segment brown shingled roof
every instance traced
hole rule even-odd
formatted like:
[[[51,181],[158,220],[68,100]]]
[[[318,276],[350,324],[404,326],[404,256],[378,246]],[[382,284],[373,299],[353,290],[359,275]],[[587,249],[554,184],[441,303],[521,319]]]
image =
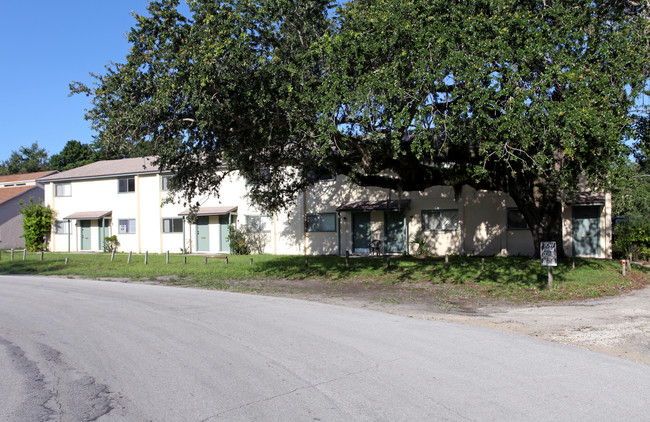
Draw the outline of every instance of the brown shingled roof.
[[[81,179],[135,174],[148,173],[154,173],[158,172],[158,166],[152,164],[156,157],[138,157],[135,158],[99,161],[73,169],[39,179],[39,182],[45,182],[74,179]]]
[[[28,186],[14,187],[8,188],[4,188],[0,189],[0,204],[1,204],[22,194],[25,192],[38,187],[39,186],[33,185]]]
[[[41,171],[43,172],[38,172],[18,174],[0,176],[0,184],[5,183],[25,182],[29,181],[33,181],[42,177],[56,173],[56,171]]]

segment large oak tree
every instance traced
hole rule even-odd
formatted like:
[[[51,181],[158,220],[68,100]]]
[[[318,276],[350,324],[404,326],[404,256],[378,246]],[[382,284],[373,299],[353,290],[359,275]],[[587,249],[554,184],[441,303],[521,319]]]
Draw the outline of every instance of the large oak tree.
[[[128,36],[133,48],[123,64],[111,65],[92,88],[76,83],[71,89],[93,96],[93,107],[87,115],[99,132],[99,142],[114,146],[146,144],[159,158],[159,164],[176,172],[179,196],[190,199],[207,192],[218,192],[224,171],[240,171],[249,181],[250,197],[269,211],[281,209],[322,173],[345,174],[358,184],[390,188],[396,191],[422,190],[435,185],[467,186],[509,193],[531,228],[536,249],[540,240],[561,241],[561,203],[585,180],[592,189],[606,188],[625,153],[623,140],[630,127],[629,111],[648,80],[649,22],[646,2],[615,0],[603,1],[411,0],[352,0],[334,9],[330,1],[266,0],[189,1],[190,16],[179,13],[177,0],[151,1],[148,16],[136,16],[137,23]]]

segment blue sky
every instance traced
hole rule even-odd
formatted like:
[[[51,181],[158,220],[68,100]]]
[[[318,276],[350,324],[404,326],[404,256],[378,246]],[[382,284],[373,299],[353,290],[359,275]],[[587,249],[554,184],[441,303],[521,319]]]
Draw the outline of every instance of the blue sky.
[[[89,97],[77,95],[69,98],[69,83],[73,81],[92,83],[89,72],[104,73],[105,65],[111,61],[123,62],[129,47],[125,37],[135,22],[131,12],[146,14],[147,0],[64,0],[59,2],[48,0],[5,1],[2,8],[4,18],[0,30],[0,56],[2,60],[0,66],[0,160],[6,160],[13,150],[17,151],[22,146],[29,146],[35,141],[51,155],[59,152],[71,138],[84,143],[90,143],[94,134],[84,116],[84,110],[90,107]]]

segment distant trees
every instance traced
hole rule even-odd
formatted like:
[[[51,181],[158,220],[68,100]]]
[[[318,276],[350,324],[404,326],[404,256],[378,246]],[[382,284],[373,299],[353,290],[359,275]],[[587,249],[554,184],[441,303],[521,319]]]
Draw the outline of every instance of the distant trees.
[[[13,151],[8,159],[0,164],[0,174],[16,174],[36,172],[47,170],[49,167],[49,163],[47,151],[44,149],[39,147],[38,142],[34,142],[30,147],[22,147],[17,151]]]
[[[96,161],[95,157],[96,153],[89,144],[84,144],[75,140],[69,140],[60,153],[52,155],[50,159],[50,169],[54,170],[63,171],[78,167]]]

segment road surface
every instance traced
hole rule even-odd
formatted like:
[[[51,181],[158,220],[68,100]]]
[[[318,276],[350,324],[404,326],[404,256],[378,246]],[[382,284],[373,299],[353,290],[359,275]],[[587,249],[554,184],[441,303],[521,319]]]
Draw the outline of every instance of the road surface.
[[[480,327],[414,319],[365,310],[304,301],[183,288],[85,280],[23,276],[0,276],[0,421],[357,421],[378,421],[627,420],[647,420],[650,413],[650,367],[585,350]]]

